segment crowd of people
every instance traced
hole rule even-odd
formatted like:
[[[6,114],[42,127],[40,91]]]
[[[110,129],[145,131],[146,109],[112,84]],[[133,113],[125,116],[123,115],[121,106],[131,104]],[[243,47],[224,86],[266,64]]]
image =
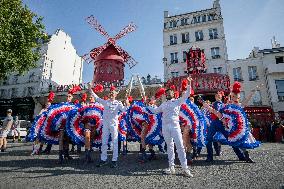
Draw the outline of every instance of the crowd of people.
[[[166,174],[175,174],[175,151],[181,164],[184,175],[189,177],[193,176],[189,169],[188,164],[199,157],[202,147],[206,147],[207,151],[207,157],[206,162],[213,162],[213,145],[217,156],[221,156],[221,144],[230,145],[240,161],[244,161],[250,164],[254,162],[250,156],[247,149],[252,149],[258,147],[260,143],[254,139],[250,131],[243,109],[244,104],[240,104],[240,83],[235,83],[229,96],[225,96],[223,92],[219,91],[215,96],[215,102],[211,103],[200,98],[198,100],[203,105],[201,109],[197,108],[197,112],[202,112],[203,117],[198,117],[195,123],[182,120],[180,115],[182,104],[190,104],[191,107],[198,107],[194,104],[193,91],[191,88],[191,77],[183,81],[181,96],[178,94],[174,86],[167,89],[161,88],[154,97],[148,98],[142,95],[143,108],[147,110],[148,114],[157,115],[161,115],[161,132],[157,135],[163,139],[164,143],[153,143],[147,139],[147,134],[151,132],[152,126],[146,119],[137,120],[141,128],[139,132],[140,151],[139,162],[145,162],[151,160],[156,159],[155,151],[153,146],[158,145],[160,151],[168,154],[168,168],[163,172]],[[93,143],[96,137],[100,137],[101,143],[98,147],[101,153],[100,160],[96,167],[102,167],[108,165],[108,160],[107,151],[112,144],[113,155],[110,166],[116,169],[120,149],[122,144],[122,154],[127,155],[127,134],[125,140],[120,140],[118,126],[121,121],[120,115],[127,112],[132,103],[132,99],[127,95],[124,104],[116,99],[118,91],[112,86],[109,92],[108,97],[100,98],[96,93],[101,90],[101,86],[93,87],[90,83],[89,88],[89,101],[87,101],[87,94],[82,95],[81,109],[94,105],[101,113],[102,125],[101,129],[96,126],[99,121],[91,115],[83,122],[82,136],[85,148],[85,162],[89,163],[93,162],[91,155]],[[82,143],[78,142],[73,136],[72,130],[68,129],[66,125],[66,116],[59,120],[49,112],[55,94],[51,92],[47,102],[35,122],[39,122],[42,124],[34,124],[27,139],[29,141],[34,141],[32,155],[43,153],[50,153],[53,144],[59,144],[59,165],[73,158],[69,154],[69,144],[72,143],[72,149],[76,144],[79,154],[81,151]],[[9,130],[13,128],[17,128],[17,120],[13,121],[12,112],[9,108],[1,130],[1,150],[5,151],[7,142],[6,138]],[[80,102],[72,102],[73,95],[76,89],[73,89],[68,92],[66,103],[57,107],[63,107],[61,111],[64,113],[68,112]],[[49,136],[48,140],[39,133],[46,130],[49,122],[54,124],[53,134]],[[202,121],[204,119],[207,126],[200,124],[195,124]],[[38,129],[42,126],[44,121],[46,123],[45,128]],[[146,150],[148,145],[150,156],[147,155]],[[198,129],[205,130],[204,133],[197,132]],[[159,107],[157,101],[158,99],[162,100]],[[47,143],[45,151],[42,146]],[[232,119],[231,114],[234,114],[236,118]],[[202,139],[206,142],[195,142]],[[191,156],[186,155],[191,152]]]

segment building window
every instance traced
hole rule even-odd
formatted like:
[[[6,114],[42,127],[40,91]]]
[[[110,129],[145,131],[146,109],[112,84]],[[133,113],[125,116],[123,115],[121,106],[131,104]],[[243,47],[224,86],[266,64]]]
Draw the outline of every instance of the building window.
[[[261,92],[258,90],[257,90],[254,95],[253,100],[253,105],[262,105]]]
[[[35,81],[35,73],[33,71],[29,76],[29,82],[31,82]],[[44,70],[44,72],[45,72],[45,71]]]
[[[34,93],[34,87],[28,87],[27,97],[28,96],[32,96]]]
[[[211,53],[212,59],[216,59],[220,58],[219,49],[219,47],[215,47],[211,48]]]
[[[179,77],[179,72],[171,72],[171,76],[172,78]]]
[[[275,80],[276,88],[279,101],[284,101],[284,80]]]
[[[170,22],[170,28],[175,28],[177,25],[177,21],[173,20],[171,21]]]
[[[241,67],[236,67],[238,68],[233,68],[233,71],[234,81],[243,81],[242,76]]]
[[[283,63],[284,63],[284,57],[282,56],[278,56],[280,57],[275,57],[276,61],[276,64]]]
[[[174,45],[177,44],[177,36],[175,33],[174,35],[170,35],[170,45]]]
[[[0,94],[0,98],[1,98],[5,99],[6,97],[6,90],[5,89],[1,89]]]
[[[12,84],[17,84],[18,80],[18,76],[16,75],[14,75],[12,79]]]
[[[218,39],[218,35],[217,28],[213,28],[209,29],[209,39]]]
[[[245,98],[245,93],[246,92],[242,91],[240,93],[240,100],[242,103]]]
[[[183,51],[183,62],[186,62],[187,56],[187,52],[185,51]]]
[[[26,95],[27,91],[27,88],[25,87],[22,92],[22,97],[26,97],[27,93]],[[43,87],[43,84],[42,85]]]
[[[182,35],[182,43],[189,43],[189,33],[187,32],[188,33],[184,33],[180,34]]]
[[[11,98],[16,98],[18,95],[18,88],[12,88]]]
[[[188,25],[188,18],[182,18],[181,21],[181,26]]]
[[[213,14],[209,14],[208,17],[208,21],[210,21],[214,20],[214,15]]]
[[[216,68],[212,68],[214,69],[214,73],[222,73],[222,67],[218,67]]]
[[[171,63],[178,63],[178,53],[176,52],[174,53],[172,53],[170,54],[171,58]]]
[[[196,41],[202,41],[203,39],[203,34],[202,30],[197,31],[195,33]]]
[[[257,71],[257,67],[255,66],[249,66],[248,69],[249,77],[249,81],[253,81],[258,79]]]
[[[203,15],[202,18],[202,22],[206,22],[206,15]]]
[[[195,16],[194,18],[193,16],[192,24],[199,23],[200,23],[200,16]]]

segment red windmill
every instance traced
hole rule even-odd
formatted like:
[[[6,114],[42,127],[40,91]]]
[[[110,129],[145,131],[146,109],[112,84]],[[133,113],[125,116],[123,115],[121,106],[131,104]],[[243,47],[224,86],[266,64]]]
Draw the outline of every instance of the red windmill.
[[[121,82],[124,78],[124,67],[126,62],[130,68],[134,67],[137,63],[128,53],[115,43],[117,40],[123,37],[129,33],[136,30],[136,25],[131,23],[121,30],[118,34],[111,38],[109,35],[92,14],[91,16],[87,17],[86,21],[92,26],[102,35],[107,38],[108,41],[103,45],[99,47],[93,49],[87,54],[82,57],[89,63],[94,61],[94,73],[93,82],[97,83],[101,83],[108,84],[115,82]]]

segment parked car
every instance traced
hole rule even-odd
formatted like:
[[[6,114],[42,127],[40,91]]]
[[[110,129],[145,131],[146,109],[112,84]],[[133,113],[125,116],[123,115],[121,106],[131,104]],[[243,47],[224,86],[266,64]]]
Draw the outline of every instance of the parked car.
[[[28,129],[31,127],[31,122],[29,121],[23,120],[19,120],[20,124],[20,128],[19,129],[21,138],[22,137],[26,137]],[[11,138],[9,137],[13,137],[13,130],[10,130],[7,136],[7,137]],[[15,132],[16,136],[18,135],[17,132]]]

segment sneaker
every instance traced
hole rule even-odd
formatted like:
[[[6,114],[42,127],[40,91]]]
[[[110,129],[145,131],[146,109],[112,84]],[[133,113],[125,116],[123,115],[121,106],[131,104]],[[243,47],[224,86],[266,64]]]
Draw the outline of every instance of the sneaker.
[[[112,168],[116,168],[117,166],[117,161],[112,161],[111,165],[109,166]]]
[[[183,172],[184,176],[189,177],[193,177],[193,176],[190,171],[189,169],[184,169]]]
[[[107,161],[105,161],[101,160],[96,166],[97,167],[102,167],[106,165],[107,165]]]
[[[164,174],[170,175],[171,174],[175,174],[175,170],[174,166],[172,166],[164,170]]]
[[[1,152],[5,152],[5,149],[1,149]]]

